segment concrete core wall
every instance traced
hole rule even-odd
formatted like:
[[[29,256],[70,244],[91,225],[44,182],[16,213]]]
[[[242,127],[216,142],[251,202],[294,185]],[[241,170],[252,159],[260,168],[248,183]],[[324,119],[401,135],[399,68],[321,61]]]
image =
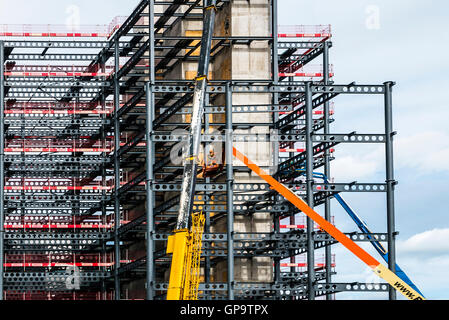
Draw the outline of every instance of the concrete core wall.
[[[267,41],[254,41],[249,44],[234,44],[228,49],[222,50],[214,59],[213,71],[216,79],[231,79],[235,80],[256,79],[271,79],[271,49]],[[233,0],[230,5],[218,13],[217,17],[215,34],[219,36],[270,36],[270,0]],[[258,257],[250,259],[235,258],[234,268],[235,282],[272,282],[273,275],[272,268],[273,262],[271,258],[263,257]],[[234,232],[264,232],[268,233],[272,231],[272,219],[268,213],[257,212],[250,216],[235,216]],[[234,145],[260,166],[271,166],[271,144],[263,142],[250,143],[235,143]],[[232,97],[233,105],[271,104],[271,94],[256,94],[234,93]],[[233,115],[233,123],[256,123],[267,124],[272,122],[272,115],[268,113],[239,113]],[[258,183],[263,182],[258,176],[252,173],[235,173],[234,178],[234,183]],[[218,264],[214,271],[216,282],[226,282],[227,266],[225,261]],[[269,127],[257,126],[247,130],[234,130],[236,134],[254,133],[269,133]],[[226,232],[226,219],[220,219],[212,229],[212,232]],[[234,159],[233,165],[241,165],[238,160]],[[219,122],[224,122],[224,117],[220,116]],[[218,105],[224,105],[224,101],[218,101]]]
[[[271,79],[271,49],[268,41],[253,41],[250,45],[238,44],[222,48],[214,54],[211,60],[210,72],[208,76],[209,80],[218,80]],[[270,0],[234,0],[217,12],[214,36],[270,36]],[[256,257],[251,259],[235,258],[234,269],[235,282],[271,282],[273,277],[273,262],[271,258],[263,257]],[[272,231],[272,219],[268,213],[257,212],[250,216],[235,216],[234,232],[264,232],[268,233]],[[271,143],[258,142],[251,144],[250,149],[248,143],[237,143],[234,145],[260,166],[271,166]],[[202,36],[202,20],[181,20],[164,34],[168,36]],[[198,64],[194,62],[185,61],[176,65],[172,69],[163,79],[168,80],[176,80],[193,79],[196,75]],[[270,104],[272,96],[268,94],[255,94],[235,93],[232,97],[234,105]],[[271,113],[239,113],[233,115],[233,123],[258,123],[267,124],[273,121]],[[145,298],[145,279],[138,279],[122,287],[129,299]],[[227,282],[227,261],[221,261],[212,270],[210,276],[212,282]],[[234,177],[236,183],[259,183],[263,182],[259,177],[252,173],[236,173]],[[141,245],[134,245],[124,255],[134,258],[143,256],[145,248]],[[226,232],[226,216],[210,226],[210,232]],[[234,131],[239,134],[250,133],[269,133],[269,128],[265,126],[257,126],[249,129]],[[210,127],[214,129],[214,123],[225,123],[225,118],[223,114],[209,116]],[[189,116],[174,115],[168,122],[190,122]],[[219,106],[225,105],[225,96],[221,95],[209,103]],[[165,201],[170,199],[179,193],[167,191],[164,195]],[[168,282],[169,270],[166,270],[164,279],[156,280]],[[134,217],[140,213],[132,212],[128,215]],[[238,160],[234,160],[234,165],[241,165]],[[156,74],[157,80],[162,78]],[[199,51],[192,54],[197,55]]]

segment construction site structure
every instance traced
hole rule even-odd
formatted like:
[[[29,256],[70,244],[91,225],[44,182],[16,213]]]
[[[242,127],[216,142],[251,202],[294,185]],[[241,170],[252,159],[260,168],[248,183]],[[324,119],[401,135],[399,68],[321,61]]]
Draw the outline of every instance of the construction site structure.
[[[386,283],[334,282],[335,262],[331,248],[339,242],[233,155],[233,147],[241,151],[295,194],[305,198],[309,208],[323,207],[324,219],[334,224],[330,203],[334,197],[346,192],[381,192],[385,194],[387,230],[375,232],[363,229],[346,233],[351,240],[358,242],[387,242],[385,254],[391,272],[396,270],[395,245],[394,192],[392,106],[392,82],[370,85],[334,84],[329,55],[332,46],[330,26],[278,26],[277,0],[217,0],[214,4],[215,19],[207,67],[203,78],[198,78],[198,62],[206,57],[201,54],[205,3],[200,0],[142,0],[128,17],[115,19],[109,26],[68,30],[62,26],[0,26],[0,151],[0,229],[0,293],[7,300],[60,299],[71,300],[166,299],[169,285],[172,245],[168,240],[177,226],[185,162],[185,147],[188,143],[196,86],[200,81],[205,91],[200,137],[202,154],[193,167],[192,210],[204,214],[198,293],[188,293],[200,299],[333,299],[338,292],[387,292],[390,299],[396,299],[396,290]],[[333,182],[331,168],[335,147],[344,144],[385,144],[386,182]],[[381,95],[385,100],[379,111],[385,117],[385,131],[377,134],[331,133],[334,112],[333,99],[341,95]],[[313,177],[318,170],[324,177]]]

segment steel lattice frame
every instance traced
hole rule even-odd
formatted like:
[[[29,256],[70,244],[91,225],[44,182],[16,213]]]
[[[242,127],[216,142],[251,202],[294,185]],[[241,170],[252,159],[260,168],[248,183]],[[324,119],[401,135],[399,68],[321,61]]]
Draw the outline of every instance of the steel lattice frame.
[[[179,79],[162,80],[177,64],[198,59],[192,53],[199,47],[199,37],[168,36],[166,30],[183,20],[201,20],[201,1],[165,1],[143,0],[115,33],[108,40],[0,40],[1,63],[0,98],[0,150],[0,188],[1,264],[5,263],[0,279],[5,299],[55,298],[116,299],[139,298],[164,299],[168,281],[164,275],[171,259],[165,252],[166,242],[176,220],[182,171],[182,165],[172,165],[169,154],[174,145],[187,137],[172,131],[189,125],[172,119],[189,113],[193,90],[191,81]],[[300,213],[263,183],[239,183],[234,181],[235,173],[248,171],[246,167],[232,164],[232,142],[272,141],[275,177],[304,195],[311,206],[324,206],[325,218],[331,221],[330,202],[334,194],[342,192],[382,192],[386,194],[388,231],[373,234],[388,244],[390,269],[395,265],[393,192],[395,183],[392,164],[391,83],[379,85],[333,84],[329,65],[329,49],[333,46],[327,35],[312,41],[282,40],[278,39],[277,0],[271,0],[272,37],[214,37],[213,53],[236,44],[247,44],[257,40],[268,43],[272,49],[272,80],[210,80],[208,88],[206,114],[223,114],[223,122],[211,124],[206,115],[204,128],[219,127],[220,134],[203,134],[202,141],[224,143],[227,161],[221,174],[198,180],[196,200],[203,203],[195,208],[206,213],[203,256],[204,280],[200,286],[200,299],[312,299],[322,295],[332,300],[334,293],[345,291],[389,292],[393,300],[395,293],[386,285],[373,286],[361,283],[333,283],[332,246],[336,240],[316,228],[308,218],[305,228],[283,232],[282,219],[289,219],[291,226]],[[380,143],[386,146],[387,177],[385,183],[319,183],[311,178],[312,169],[321,169],[329,177],[333,148],[342,143]],[[337,95],[381,95],[385,97],[385,132],[379,134],[331,133],[330,126],[332,122],[331,102]],[[270,257],[273,261],[273,281],[269,283],[246,283],[234,281],[234,258]],[[17,75],[8,73],[16,68],[16,61],[22,63],[85,64],[84,74]],[[273,231],[268,233],[241,233],[233,231],[234,215],[250,216],[256,212],[267,212],[273,216]],[[273,97],[270,105],[232,105],[233,93],[268,93]],[[272,112],[272,123],[233,123],[232,114],[249,112]],[[64,285],[74,275],[65,273],[65,263],[79,263],[81,257],[90,264],[79,264],[80,288],[76,292]],[[319,60],[324,67],[311,81],[298,81],[298,70]],[[294,257],[321,249],[325,250],[324,263],[316,268],[315,254],[307,254],[306,270],[297,270]],[[218,283],[211,280],[211,271],[220,261],[227,261],[227,282]],[[258,125],[269,127],[273,132],[261,135],[237,134],[232,131]],[[211,228],[220,218],[227,221],[227,232],[213,233]],[[143,291],[130,293],[130,283],[139,279],[145,284]],[[349,234],[354,241],[369,241],[365,233],[353,232]],[[297,168],[307,172],[307,178],[300,181]],[[47,179],[46,189],[31,179]],[[53,265],[52,255],[61,259],[63,266]],[[282,267],[286,259],[293,263],[288,272]],[[229,5],[229,1],[219,1],[218,11]],[[305,150],[294,147],[297,142],[305,143]],[[137,247],[142,248],[137,255],[130,253]],[[40,110],[30,114],[26,110]],[[225,105],[216,103],[221,98]],[[47,52],[53,48],[59,53]]]

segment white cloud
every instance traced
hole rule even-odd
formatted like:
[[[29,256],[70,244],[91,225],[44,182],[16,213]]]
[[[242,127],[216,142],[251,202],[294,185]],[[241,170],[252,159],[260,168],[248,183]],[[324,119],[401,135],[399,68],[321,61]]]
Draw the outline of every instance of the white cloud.
[[[395,139],[394,144],[394,155],[395,169],[410,168],[413,176],[427,175],[432,173],[449,172],[449,134],[441,131],[428,131],[419,133],[409,136]],[[345,152],[342,156],[338,156],[332,163],[332,172],[336,181],[365,180],[372,178],[378,172],[384,172],[385,165],[384,152],[384,146],[382,145],[369,152],[360,154],[350,153]]]
[[[449,157],[449,134],[445,132],[433,131],[429,131],[427,132],[421,132],[414,135],[403,138],[399,138],[395,143],[396,163],[397,167],[407,167],[418,170],[414,174],[426,174],[438,172],[449,172],[449,163],[447,160]]]
[[[355,179],[367,179],[375,174],[379,167],[379,163],[374,158],[372,154],[368,154],[359,158],[350,155],[337,157],[332,163],[332,173],[336,181],[347,181]]]
[[[449,265],[449,228],[444,229],[434,229],[419,233],[405,240],[397,242],[397,263],[401,268],[425,295],[427,299],[447,299],[447,291],[449,288],[449,279],[448,275]],[[373,277],[370,270],[367,267],[340,245],[333,247],[333,251],[336,255],[337,266],[336,267],[337,275],[333,277],[334,282],[386,283],[383,280]],[[349,292],[337,294],[336,298],[340,300],[377,299],[388,299],[387,293],[378,293],[370,292],[360,293]],[[386,264],[368,243],[359,243],[360,246],[384,264]],[[404,300],[405,298],[398,294],[398,299]]]
[[[416,234],[408,239],[404,241],[398,241],[397,250],[404,254],[424,254],[433,255],[437,254],[448,255],[449,260],[449,228],[444,229],[435,229]]]
[[[449,228],[440,229],[436,229],[425,231],[417,234],[403,241],[397,241],[397,262],[428,299],[447,299],[447,291],[449,287],[449,279],[448,275],[449,265]]]

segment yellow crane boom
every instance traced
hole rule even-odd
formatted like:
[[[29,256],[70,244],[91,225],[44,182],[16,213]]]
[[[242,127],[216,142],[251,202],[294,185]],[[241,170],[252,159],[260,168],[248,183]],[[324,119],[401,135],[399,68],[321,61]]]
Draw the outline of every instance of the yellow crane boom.
[[[201,256],[202,238],[205,220],[204,214],[198,213],[192,216],[192,225],[191,230],[179,230],[169,237],[167,247],[167,253],[172,253],[172,266],[170,274],[170,281],[167,296],[167,300],[198,300],[198,290],[200,279],[200,266]]]
[[[213,33],[214,29],[216,6],[216,0],[204,0],[204,6],[203,29],[197,74],[195,82],[190,129],[187,148],[188,154],[184,160],[184,168],[178,216],[174,233],[169,239],[167,246],[167,253],[172,253],[172,258],[168,291],[167,300],[178,300],[197,299],[199,279],[201,252],[201,241],[204,223],[204,216],[192,214],[198,166],[198,158],[201,140],[202,121],[204,112],[205,99]],[[193,224],[189,232],[190,220]]]

